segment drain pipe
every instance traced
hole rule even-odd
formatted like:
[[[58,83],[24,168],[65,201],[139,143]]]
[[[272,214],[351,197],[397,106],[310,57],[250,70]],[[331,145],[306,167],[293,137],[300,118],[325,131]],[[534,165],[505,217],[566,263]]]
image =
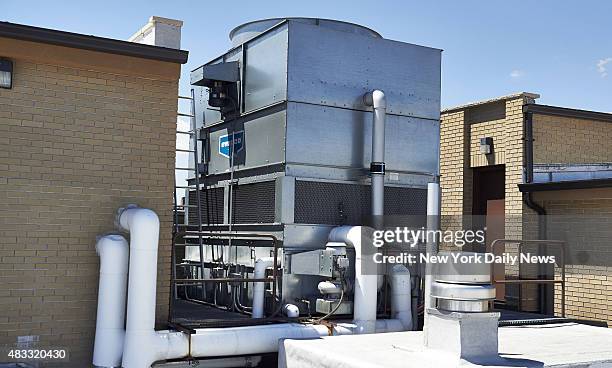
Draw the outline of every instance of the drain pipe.
[[[529,105],[524,106],[524,132],[525,142],[524,146],[525,180],[526,183],[532,183],[534,178],[533,169],[533,113],[528,111]],[[547,228],[546,217],[547,213],[544,207],[536,203],[533,199],[531,191],[523,193],[523,201],[527,207],[536,212],[538,219],[538,238],[542,240],[547,239]],[[546,285],[539,285],[539,306],[540,310],[543,314],[547,314],[551,312],[551,307],[553,295],[553,289]],[[538,278],[546,279],[551,271],[545,264],[538,264]],[[538,245],[538,256],[543,256],[547,255],[546,246]]]
[[[159,233],[160,224],[158,216],[151,210],[130,205],[126,208],[120,209],[117,216],[119,225],[122,229],[130,232],[130,249],[126,330],[122,364],[122,368],[149,368],[155,361],[185,357],[189,354],[189,336],[180,332],[155,331],[156,286],[157,276],[157,264]]]
[[[366,106],[371,106],[373,110],[372,145],[372,154],[370,167],[371,181],[371,196],[372,214],[376,222],[378,222],[377,216],[384,216],[384,188],[385,166],[384,160],[385,148],[385,129],[386,107],[386,100],[384,92],[380,90],[374,90],[363,95],[363,101]]]
[[[253,287],[253,301],[252,318],[264,318],[264,311],[265,289],[266,283],[262,282],[256,282]],[[264,258],[260,258],[256,260],[254,268],[254,279],[261,279],[265,278],[266,269],[274,266],[274,257],[266,257]]]
[[[100,237],[96,244],[96,251],[100,258],[100,269],[97,314],[93,359],[93,366],[98,367],[119,367],[121,363],[125,333],[124,329],[128,266],[128,242],[122,235],[112,234]]]

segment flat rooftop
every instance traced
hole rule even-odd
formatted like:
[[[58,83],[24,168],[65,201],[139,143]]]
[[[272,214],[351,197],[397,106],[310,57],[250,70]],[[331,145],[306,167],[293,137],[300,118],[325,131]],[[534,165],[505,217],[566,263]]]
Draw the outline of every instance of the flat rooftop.
[[[415,331],[369,335],[332,336],[309,340],[285,340],[278,359],[287,365],[278,364],[290,368],[317,367],[384,367],[388,368],[425,367],[468,367],[472,366],[489,367],[612,367],[612,329],[575,323],[554,324],[504,327],[499,327],[499,351],[502,359],[492,365],[481,365],[455,359],[450,353],[423,348],[423,331]]]

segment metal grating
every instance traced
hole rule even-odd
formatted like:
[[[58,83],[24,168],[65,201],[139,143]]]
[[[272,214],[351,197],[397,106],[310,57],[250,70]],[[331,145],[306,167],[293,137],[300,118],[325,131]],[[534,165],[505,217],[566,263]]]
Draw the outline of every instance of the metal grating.
[[[222,224],[224,219],[224,188],[210,188],[200,191],[202,218],[203,224]],[[189,208],[188,224],[193,225],[197,225],[198,215],[195,208]],[[195,190],[193,190],[189,192],[189,204],[193,205],[197,205]]]
[[[402,216],[411,215],[426,215],[427,197],[427,190],[425,189],[395,187],[385,187],[385,215],[398,215]]]
[[[296,223],[342,225],[354,225],[363,223],[365,217],[370,215],[371,208],[370,195],[370,186],[353,184],[307,181],[297,180],[295,187],[295,207],[294,218]],[[426,213],[427,193],[425,189],[395,187],[385,187],[385,215],[422,215]]]
[[[232,210],[233,223],[239,224],[254,223],[273,223],[275,220],[275,181],[265,181],[249,184],[237,185],[233,187],[233,212]]]

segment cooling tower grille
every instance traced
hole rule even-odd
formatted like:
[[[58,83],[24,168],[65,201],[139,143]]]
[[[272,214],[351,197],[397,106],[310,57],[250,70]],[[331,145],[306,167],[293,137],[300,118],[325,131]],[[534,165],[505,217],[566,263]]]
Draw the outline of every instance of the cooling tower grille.
[[[224,188],[208,188],[210,189],[200,191],[201,204],[202,222],[204,224],[222,224],[224,217]],[[193,225],[197,225],[198,215],[195,208],[189,208],[188,224]],[[189,204],[193,205],[197,205],[196,196],[195,191],[189,191]]]
[[[254,223],[273,223],[275,220],[275,181],[265,181],[249,184],[237,185],[233,187],[233,223],[237,224]]]
[[[297,180],[295,187],[295,210],[294,217],[296,223],[342,225],[355,225],[362,224],[366,216],[370,215],[371,208],[370,195],[370,186],[354,184],[308,181]],[[425,189],[393,187],[385,187],[385,215],[422,215],[426,212],[427,193]]]

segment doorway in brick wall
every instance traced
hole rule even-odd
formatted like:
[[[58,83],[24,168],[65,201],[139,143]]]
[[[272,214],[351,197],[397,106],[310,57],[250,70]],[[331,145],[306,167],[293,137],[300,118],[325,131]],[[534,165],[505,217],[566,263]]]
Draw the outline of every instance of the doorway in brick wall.
[[[474,251],[491,252],[491,244],[493,240],[505,238],[505,165],[495,165],[493,166],[478,167],[473,169],[473,201],[472,206],[473,224],[476,229],[482,229],[486,231],[486,235],[485,244]],[[500,264],[495,264],[493,270],[494,279],[501,280],[505,278],[505,271],[504,266]],[[496,300],[503,302],[505,299],[505,284],[496,284]],[[495,255],[500,255],[504,252],[502,248],[498,247],[494,251]]]

